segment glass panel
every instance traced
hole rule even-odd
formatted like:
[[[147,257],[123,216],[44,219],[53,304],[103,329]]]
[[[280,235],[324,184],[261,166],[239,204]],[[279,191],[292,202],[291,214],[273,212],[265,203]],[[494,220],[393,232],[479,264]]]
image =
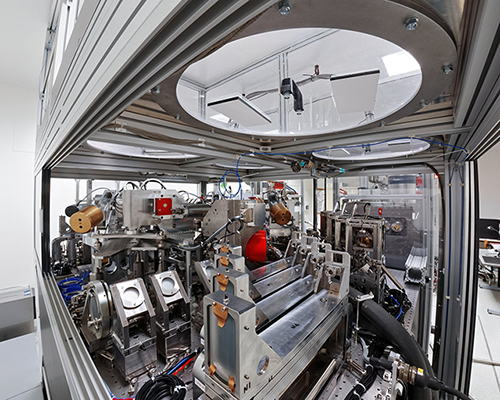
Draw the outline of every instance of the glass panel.
[[[319,28],[303,28],[268,32],[248,37],[229,43],[214,53],[192,65],[184,72],[177,87],[177,96],[182,107],[195,118],[212,126],[236,132],[258,135],[318,134],[344,130],[382,119],[402,108],[414,97],[420,87],[422,78],[419,64],[411,55],[398,46],[383,39],[362,33],[344,30]],[[292,78],[302,95],[303,111],[296,111],[294,105],[295,98],[286,99],[280,92],[283,78]],[[362,99],[364,106],[355,107]],[[265,115],[271,122],[264,122]]]

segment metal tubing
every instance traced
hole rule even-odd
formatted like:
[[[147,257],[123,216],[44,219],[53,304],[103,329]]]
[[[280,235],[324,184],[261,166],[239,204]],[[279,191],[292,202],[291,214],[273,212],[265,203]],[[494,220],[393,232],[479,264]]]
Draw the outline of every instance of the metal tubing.
[[[305,189],[304,180],[301,180],[301,231],[305,233],[306,232],[305,225],[305,193],[304,195]]]
[[[190,250],[187,250],[186,253],[186,289],[189,300],[191,300],[191,295],[192,275],[191,277],[192,272],[191,268],[192,262],[192,255]]]
[[[317,229],[317,180],[315,179],[313,179],[313,228],[315,232]]]

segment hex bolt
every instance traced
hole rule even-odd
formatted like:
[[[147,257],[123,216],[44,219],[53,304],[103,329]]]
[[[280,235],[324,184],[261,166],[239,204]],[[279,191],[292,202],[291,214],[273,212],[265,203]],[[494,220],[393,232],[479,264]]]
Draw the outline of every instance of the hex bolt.
[[[452,64],[447,64],[449,65],[444,65],[442,68],[443,73],[447,75],[451,74],[453,72],[454,68]]]
[[[408,18],[404,23],[406,30],[411,31],[412,31],[418,28],[419,24],[419,19],[416,17],[410,17],[412,18]]]
[[[281,15],[287,15],[291,12],[292,6],[290,2],[288,1],[280,1],[278,4],[278,9]]]

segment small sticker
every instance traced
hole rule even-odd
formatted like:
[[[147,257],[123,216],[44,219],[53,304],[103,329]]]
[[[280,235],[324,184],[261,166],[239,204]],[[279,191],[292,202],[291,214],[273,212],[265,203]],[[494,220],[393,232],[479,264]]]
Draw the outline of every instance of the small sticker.
[[[424,375],[424,370],[422,368],[418,368],[418,374],[420,375]]]
[[[203,347],[205,344],[205,342],[203,338],[200,338],[200,342]]]
[[[31,295],[31,291],[29,289],[24,291],[24,296],[30,296]]]
[[[203,391],[205,391],[205,386],[200,380],[195,377],[194,381],[196,385],[197,386]]]

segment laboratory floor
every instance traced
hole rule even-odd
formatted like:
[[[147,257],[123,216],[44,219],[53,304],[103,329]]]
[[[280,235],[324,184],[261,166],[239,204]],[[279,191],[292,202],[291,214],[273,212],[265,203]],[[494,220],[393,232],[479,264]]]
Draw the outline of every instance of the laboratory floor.
[[[480,287],[478,290],[477,314],[474,351],[470,393],[476,400],[500,399],[500,342],[499,338],[500,324],[500,316],[492,315],[488,313],[488,309],[500,311],[500,291],[496,290],[485,289]]]

